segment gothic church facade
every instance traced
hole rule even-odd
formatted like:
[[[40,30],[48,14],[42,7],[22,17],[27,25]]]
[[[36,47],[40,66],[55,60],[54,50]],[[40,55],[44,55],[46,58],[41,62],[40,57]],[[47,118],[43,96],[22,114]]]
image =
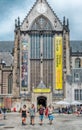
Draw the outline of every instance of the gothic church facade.
[[[15,34],[13,53],[13,62],[10,68],[12,82],[10,82],[6,83],[6,89],[10,87],[7,84],[9,83],[12,89],[11,88],[11,93],[5,94],[4,93],[5,97],[12,99],[11,100],[11,107],[19,107],[26,103],[29,107],[29,104],[34,103],[36,107],[37,106],[41,104],[46,107],[47,105],[52,104],[56,101],[65,99],[69,101],[70,102],[73,100],[82,100],[82,85],[81,77],[82,59],[82,55],[80,51],[78,53],[77,49],[81,50],[79,49],[82,47],[73,50],[74,46],[72,42],[70,41],[70,37],[69,20],[64,17],[62,23],[56,14],[46,0],[36,0],[36,1],[31,9],[21,24],[20,23],[20,18],[18,18],[15,22],[15,31],[14,36]],[[2,80],[0,80],[1,89],[3,86]],[[76,96],[80,93],[80,99]],[[10,81],[8,75],[6,80]],[[2,98],[4,99],[3,94],[1,94]],[[2,72],[2,69],[0,69],[0,72]],[[79,83],[80,89],[78,86]],[[71,45],[69,44],[72,43]]]

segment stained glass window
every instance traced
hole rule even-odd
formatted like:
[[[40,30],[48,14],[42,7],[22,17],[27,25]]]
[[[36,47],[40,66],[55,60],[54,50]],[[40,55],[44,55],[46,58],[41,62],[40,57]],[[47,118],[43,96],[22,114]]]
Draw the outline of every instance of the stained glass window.
[[[28,43],[26,42],[22,42],[21,47],[21,84],[22,88],[27,87],[28,87]]]
[[[32,25],[31,30],[52,30],[52,28],[51,24],[49,20],[43,16],[41,16],[36,19],[35,20],[33,24]]]

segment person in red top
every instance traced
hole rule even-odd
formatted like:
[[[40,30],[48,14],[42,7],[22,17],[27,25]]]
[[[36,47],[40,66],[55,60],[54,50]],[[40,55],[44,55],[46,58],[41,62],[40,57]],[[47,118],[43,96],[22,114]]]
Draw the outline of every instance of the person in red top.
[[[46,107],[45,112],[45,116],[48,117],[48,107]]]

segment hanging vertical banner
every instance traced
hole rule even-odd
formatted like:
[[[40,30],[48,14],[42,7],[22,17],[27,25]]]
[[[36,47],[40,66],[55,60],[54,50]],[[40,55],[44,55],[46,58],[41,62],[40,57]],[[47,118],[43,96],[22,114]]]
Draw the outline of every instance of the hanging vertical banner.
[[[62,36],[56,36],[55,39],[55,78],[56,76],[55,83],[55,89],[57,90],[61,90],[62,88]]]
[[[21,43],[21,87],[24,88],[28,87],[28,43],[24,41],[24,42]]]

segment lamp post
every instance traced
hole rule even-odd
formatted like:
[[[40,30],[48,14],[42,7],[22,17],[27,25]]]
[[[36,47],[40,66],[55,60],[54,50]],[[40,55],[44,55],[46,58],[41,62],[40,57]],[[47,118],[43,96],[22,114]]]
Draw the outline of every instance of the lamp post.
[[[58,89],[58,99],[60,99],[60,90],[62,89]]]
[[[69,87],[68,94],[68,99],[70,103],[70,105],[73,99],[71,98],[73,98],[72,95],[72,84],[71,82]]]

